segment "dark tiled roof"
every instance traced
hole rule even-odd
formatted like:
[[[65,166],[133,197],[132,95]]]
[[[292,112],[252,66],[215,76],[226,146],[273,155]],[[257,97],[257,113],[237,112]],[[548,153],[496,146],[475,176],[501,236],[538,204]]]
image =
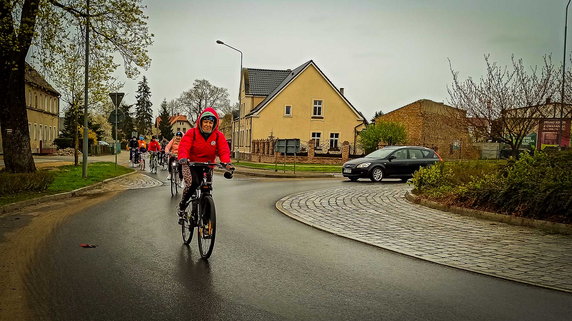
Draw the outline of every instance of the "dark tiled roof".
[[[248,115],[253,114],[257,112],[270,100],[288,84],[294,78],[312,62],[311,60],[292,70],[287,70],[285,76],[279,84],[273,88],[273,89],[262,102],[257,105]]]
[[[277,94],[305,69],[308,65],[313,64],[316,68],[319,71],[335,90],[339,91],[327,77],[311,59],[305,63],[294,69],[295,70],[290,71],[286,78],[284,78],[280,84],[261,102],[249,113],[244,116],[249,116],[254,114],[261,110],[268,102],[274,98]],[[344,96],[340,94],[343,100],[347,102],[351,109],[359,115],[364,121],[367,125],[367,121],[363,114],[356,109]]]
[[[25,76],[25,80],[26,82],[34,85],[47,91],[55,94],[58,96],[60,96],[59,92],[58,92],[39,74],[30,64],[26,63]]]
[[[290,71],[288,70],[273,70],[257,69],[248,68],[246,71],[246,95],[254,95],[267,96],[289,75]]]

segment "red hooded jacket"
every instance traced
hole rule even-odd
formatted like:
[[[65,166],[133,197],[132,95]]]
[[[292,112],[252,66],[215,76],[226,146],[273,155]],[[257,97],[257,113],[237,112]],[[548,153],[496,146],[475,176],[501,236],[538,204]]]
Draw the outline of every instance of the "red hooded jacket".
[[[219,156],[221,162],[226,163],[231,163],[230,150],[224,134],[218,130],[220,121],[218,115],[214,109],[209,107],[204,110],[197,119],[197,123],[195,127],[188,130],[183,137],[179,145],[178,152],[178,159],[186,158],[192,162],[214,162],[216,157]],[[216,122],[214,125],[213,130],[207,140],[205,140],[200,131],[200,120],[205,113],[214,115],[216,118]]]

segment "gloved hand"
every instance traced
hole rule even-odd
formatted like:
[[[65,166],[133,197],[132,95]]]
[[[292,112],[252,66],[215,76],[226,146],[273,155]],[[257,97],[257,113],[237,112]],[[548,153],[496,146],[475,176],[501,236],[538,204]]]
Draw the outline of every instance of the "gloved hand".
[[[230,163],[229,163],[225,165],[226,170],[232,171],[230,170],[235,170],[234,166]]]
[[[188,159],[186,158],[181,158],[183,159],[179,159],[179,164],[186,164],[188,163]]]

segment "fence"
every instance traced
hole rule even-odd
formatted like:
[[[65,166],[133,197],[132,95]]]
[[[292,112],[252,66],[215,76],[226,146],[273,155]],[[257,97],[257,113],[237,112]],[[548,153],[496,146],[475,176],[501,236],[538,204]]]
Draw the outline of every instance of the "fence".
[[[341,148],[335,149],[328,149],[323,147],[315,149],[313,139],[305,144],[301,144],[300,153],[283,155],[283,153],[275,152],[275,148],[276,140],[265,139],[267,140],[252,140],[251,153],[241,153],[241,159],[256,162],[268,163],[283,162],[291,162],[311,164],[325,164],[340,165],[351,159],[350,150],[351,150],[349,142],[343,141]]]

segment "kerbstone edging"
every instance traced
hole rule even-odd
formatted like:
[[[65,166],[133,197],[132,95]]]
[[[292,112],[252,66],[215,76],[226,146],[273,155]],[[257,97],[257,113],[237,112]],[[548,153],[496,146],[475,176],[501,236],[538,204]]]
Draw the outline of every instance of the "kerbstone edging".
[[[528,218],[518,217],[510,215],[501,214],[473,209],[465,208],[456,206],[452,206],[429,200],[423,198],[411,193],[410,191],[407,191],[405,195],[406,199],[413,203],[418,204],[432,208],[457,214],[501,222],[513,225],[537,228],[552,233],[556,233],[572,235],[572,225]]]
[[[103,181],[67,192],[44,196],[36,198],[5,205],[0,207],[0,215],[19,209],[23,207],[34,205],[44,202],[57,200],[64,199],[80,195],[81,193],[97,188],[102,185],[109,182],[131,175],[138,173],[139,172],[135,171],[121,175],[103,180]]]

